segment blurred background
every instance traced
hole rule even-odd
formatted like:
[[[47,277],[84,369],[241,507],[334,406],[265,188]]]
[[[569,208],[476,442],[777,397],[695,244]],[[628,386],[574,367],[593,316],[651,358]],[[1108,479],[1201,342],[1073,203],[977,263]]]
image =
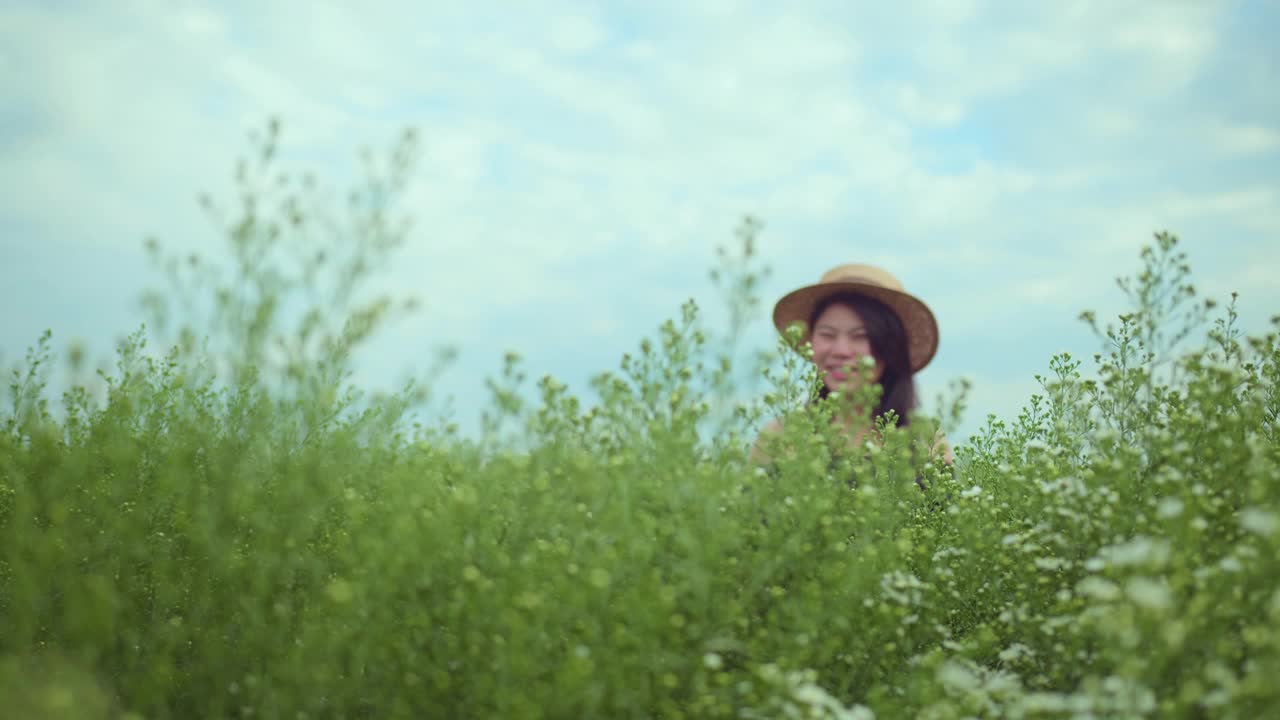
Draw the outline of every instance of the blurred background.
[[[774,340],[769,314],[773,300],[843,261],[882,264],[933,307],[941,324],[941,352],[918,379],[926,400],[962,376],[974,383],[960,439],[979,428],[988,412],[1009,418],[1026,402],[1055,352],[1090,357],[1101,345],[1076,316],[1090,308],[1105,322],[1125,305],[1113,278],[1139,271],[1138,251],[1160,229],[1180,235],[1200,294],[1225,302],[1238,290],[1243,328],[1260,332],[1280,306],[1280,49],[1280,6],[1273,2],[896,2],[509,2],[488,7],[403,0],[364,3],[4,0],[0,12],[0,361],[11,367],[47,327],[59,352],[83,343],[92,363],[108,363],[115,342],[143,322],[139,293],[164,284],[142,248],[149,235],[173,251],[218,258],[226,243],[196,203],[202,191],[233,205],[231,175],[251,133],[280,118],[282,166],[307,170],[338,190],[360,179],[359,148],[383,154],[406,126],[420,133],[421,162],[399,207],[415,225],[376,289],[421,299],[421,312],[387,327],[356,357],[356,384],[389,390],[428,365],[436,346],[453,345],[460,357],[438,382],[463,429],[475,426],[485,375],[499,372],[504,350],[519,351],[532,378],[550,373],[578,392],[693,297],[716,323],[725,317],[707,273],[747,213],[763,221],[757,261],[772,268],[745,339],[747,348],[768,348]]]

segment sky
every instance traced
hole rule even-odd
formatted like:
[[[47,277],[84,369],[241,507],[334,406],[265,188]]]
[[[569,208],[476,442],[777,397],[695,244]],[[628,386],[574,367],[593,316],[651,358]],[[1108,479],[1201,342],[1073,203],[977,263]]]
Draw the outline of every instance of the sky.
[[[414,228],[374,285],[380,291],[419,298],[422,311],[377,335],[356,357],[356,383],[386,389],[429,366],[434,348],[453,345],[460,355],[436,385],[465,427],[473,423],[505,350],[518,351],[531,378],[551,374],[588,398],[587,378],[609,369],[691,298],[721,321],[708,272],[745,214],[763,221],[757,259],[770,270],[745,340],[749,348],[773,345],[772,302],[840,263],[882,265],[933,308],[941,329],[939,355],[916,379],[922,395],[931,399],[960,377],[972,382],[961,439],[991,415],[1013,418],[1059,351],[1088,359],[1101,345],[1077,318],[1091,308],[1105,321],[1126,307],[1113,279],[1139,271],[1138,251],[1161,229],[1179,235],[1199,293],[1226,302],[1236,290],[1245,330],[1263,331],[1280,308],[1280,117],[1280,5],[1268,0],[1038,3],[941,0],[910,2],[511,2],[484,6],[399,0],[353,3],[1,0],[0,25],[0,363],[11,366],[47,327],[59,351],[81,342],[104,364],[117,340],[143,323],[140,292],[164,284],[142,248],[149,235],[171,249],[217,259],[226,242],[195,201],[202,192],[231,202],[233,164],[272,116],[282,121],[281,162],[341,189],[359,180],[361,147],[383,155],[406,127],[420,134],[420,161],[398,205]]]

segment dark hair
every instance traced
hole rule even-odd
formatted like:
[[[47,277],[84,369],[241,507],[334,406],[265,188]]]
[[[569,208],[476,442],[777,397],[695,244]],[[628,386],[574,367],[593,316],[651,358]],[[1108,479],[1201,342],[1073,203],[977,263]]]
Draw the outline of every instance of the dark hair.
[[[872,416],[873,421],[890,410],[894,410],[899,428],[910,424],[909,412],[918,406],[913,373],[911,368],[906,333],[900,318],[884,304],[872,298],[854,293],[839,293],[825,297],[818,302],[809,318],[808,327],[811,333],[819,316],[833,305],[839,304],[851,308],[863,320],[873,356],[884,366],[880,384],[883,389],[879,404]],[[829,391],[824,382],[819,391],[819,398],[828,398]]]

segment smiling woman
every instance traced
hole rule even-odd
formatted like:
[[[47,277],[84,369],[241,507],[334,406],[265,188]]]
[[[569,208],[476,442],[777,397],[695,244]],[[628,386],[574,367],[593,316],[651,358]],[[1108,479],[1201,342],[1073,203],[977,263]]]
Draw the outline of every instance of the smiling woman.
[[[914,375],[931,361],[938,348],[938,326],[932,312],[924,302],[907,292],[894,276],[878,267],[862,264],[845,264],[827,271],[817,283],[790,292],[778,301],[773,312],[774,325],[785,336],[792,326],[800,323],[803,342],[795,347],[801,352],[807,344],[821,381],[817,399],[825,400],[837,393],[853,397],[867,381],[881,386],[877,405],[872,409],[852,405],[833,416],[833,422],[840,423],[850,447],[860,444],[871,434],[877,419],[890,416],[898,427],[908,426],[917,403]],[[751,452],[755,461],[768,464],[771,459],[762,447],[765,436],[781,434],[783,423],[777,418],[766,426]],[[939,434],[930,450],[950,464],[953,460],[951,449],[945,438]]]

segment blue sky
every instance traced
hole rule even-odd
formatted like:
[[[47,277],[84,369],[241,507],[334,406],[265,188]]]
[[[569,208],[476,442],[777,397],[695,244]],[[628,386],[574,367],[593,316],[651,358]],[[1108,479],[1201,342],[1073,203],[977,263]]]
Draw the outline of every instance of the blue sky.
[[[1009,417],[1025,402],[1056,351],[1089,357],[1098,345],[1075,317],[1087,307],[1110,315],[1122,307],[1113,277],[1137,271],[1137,251],[1163,228],[1180,234],[1202,293],[1224,300],[1237,289],[1246,327],[1259,331],[1280,307],[1280,53],[1274,43],[1280,7],[1271,2],[903,2],[506,3],[487,9],[439,2],[273,3],[123,0],[116,2],[6,2],[0,10],[0,335],[0,362],[13,363],[44,328],[53,328],[58,347],[84,340],[98,359],[143,320],[137,295],[161,280],[144,259],[143,236],[216,257],[221,242],[195,205],[198,192],[227,193],[233,160],[271,115],[284,121],[284,160],[340,187],[354,180],[358,148],[386,149],[401,129],[415,126],[423,137],[420,168],[403,204],[417,228],[378,288],[420,297],[425,312],[388,329],[358,357],[358,382],[384,388],[427,365],[431,347],[456,344],[462,356],[441,382],[465,423],[504,350],[519,350],[534,378],[549,372],[579,391],[691,298],[716,305],[706,271],[744,213],[764,220],[761,257],[772,269],[748,340],[761,348],[773,341],[767,313],[773,299],[842,262],[881,263],[933,307],[941,324],[941,352],[918,379],[927,398],[961,375],[974,381],[964,435],[990,412]]]

